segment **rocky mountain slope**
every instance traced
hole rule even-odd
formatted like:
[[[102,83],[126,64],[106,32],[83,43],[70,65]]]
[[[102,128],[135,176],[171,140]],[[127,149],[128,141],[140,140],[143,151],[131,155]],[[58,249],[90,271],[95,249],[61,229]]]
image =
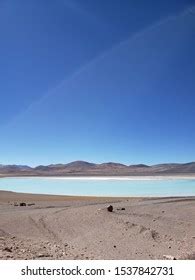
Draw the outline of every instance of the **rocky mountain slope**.
[[[112,162],[97,164],[84,161],[75,161],[70,163],[64,164],[53,164],[45,166],[41,165],[34,168],[24,165],[0,165],[0,175],[3,176],[80,176],[136,176],[149,175],[147,176],[156,175],[191,174],[195,174],[195,162],[187,163],[183,164],[175,163],[161,164],[148,166],[143,164],[133,165],[126,165],[119,163]]]

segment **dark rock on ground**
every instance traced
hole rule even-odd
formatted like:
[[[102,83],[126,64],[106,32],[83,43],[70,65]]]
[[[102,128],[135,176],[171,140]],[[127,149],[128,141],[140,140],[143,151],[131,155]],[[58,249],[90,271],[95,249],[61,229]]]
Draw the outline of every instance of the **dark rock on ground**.
[[[113,206],[111,205],[110,204],[107,208],[108,213],[109,212],[113,212]]]
[[[25,204],[27,203],[22,202],[18,205],[22,207],[27,205]]]
[[[12,249],[8,247],[6,247],[5,246],[4,251],[11,253],[12,251]]]

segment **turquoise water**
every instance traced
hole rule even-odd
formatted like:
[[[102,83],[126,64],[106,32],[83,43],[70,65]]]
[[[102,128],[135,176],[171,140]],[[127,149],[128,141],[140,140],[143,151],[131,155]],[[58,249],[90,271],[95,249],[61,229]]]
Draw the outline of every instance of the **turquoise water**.
[[[6,190],[19,192],[32,193],[57,194],[70,195],[86,195],[109,196],[180,196],[195,195],[195,179],[179,179],[149,180],[103,180],[75,179],[77,180],[69,179],[45,178],[0,178],[0,190]]]

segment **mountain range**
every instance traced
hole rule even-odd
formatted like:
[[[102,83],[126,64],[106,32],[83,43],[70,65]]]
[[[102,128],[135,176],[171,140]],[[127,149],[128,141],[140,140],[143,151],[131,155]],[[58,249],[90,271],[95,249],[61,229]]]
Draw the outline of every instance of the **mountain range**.
[[[138,164],[136,165],[127,165],[119,163],[111,162],[97,164],[84,161],[75,161],[65,164],[61,164],[41,165],[36,167],[32,167],[25,165],[4,165],[0,164],[0,176],[139,176],[166,175],[195,174],[195,162],[185,163],[184,164],[178,163],[168,163],[153,165]]]

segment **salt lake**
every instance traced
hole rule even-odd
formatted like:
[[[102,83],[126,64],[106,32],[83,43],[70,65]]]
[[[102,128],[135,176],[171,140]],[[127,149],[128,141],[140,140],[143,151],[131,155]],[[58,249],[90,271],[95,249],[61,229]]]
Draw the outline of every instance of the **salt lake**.
[[[15,177],[13,178],[0,178],[0,190],[4,190],[11,191],[29,193],[49,194],[68,195],[79,195],[87,196],[85,195],[96,196],[195,196],[195,179],[189,178],[156,178],[140,177],[142,178],[123,177],[111,178],[107,177],[97,178],[91,178],[83,177],[85,178],[49,177]]]

